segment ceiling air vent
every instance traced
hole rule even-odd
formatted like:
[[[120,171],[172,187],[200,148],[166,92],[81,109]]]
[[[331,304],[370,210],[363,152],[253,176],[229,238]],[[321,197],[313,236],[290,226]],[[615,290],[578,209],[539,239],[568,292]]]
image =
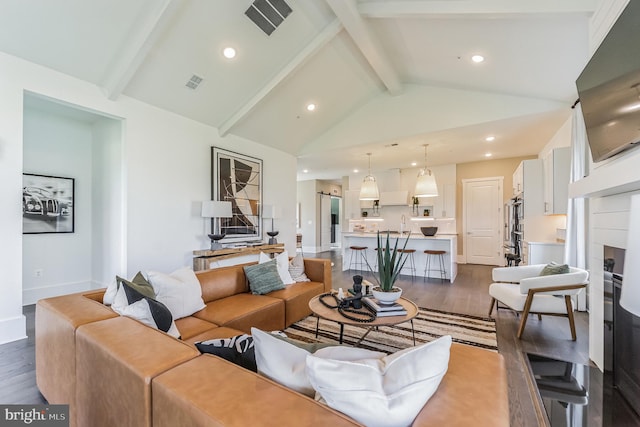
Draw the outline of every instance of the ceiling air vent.
[[[195,90],[203,80],[203,78],[198,76],[194,74],[186,84],[185,86],[191,89]]]
[[[255,0],[249,8],[245,11],[245,15],[249,17],[254,23],[268,35],[270,35],[283,21],[292,11],[288,4],[283,0]]]

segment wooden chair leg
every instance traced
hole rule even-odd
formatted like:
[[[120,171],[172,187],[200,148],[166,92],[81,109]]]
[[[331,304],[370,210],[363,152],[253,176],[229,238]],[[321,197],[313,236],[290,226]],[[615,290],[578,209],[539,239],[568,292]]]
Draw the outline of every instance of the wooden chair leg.
[[[571,296],[567,295],[565,295],[565,303],[566,305],[568,318],[571,331],[572,340],[576,342],[576,334],[574,318],[573,313],[573,309],[571,301]]]
[[[526,324],[528,317],[528,316],[532,303],[534,293],[530,290],[528,294],[522,314],[522,316],[520,324],[517,335],[517,338],[520,339]]]
[[[496,299],[492,297],[491,302],[491,303],[488,315],[491,316],[492,313],[495,305],[496,303]]]

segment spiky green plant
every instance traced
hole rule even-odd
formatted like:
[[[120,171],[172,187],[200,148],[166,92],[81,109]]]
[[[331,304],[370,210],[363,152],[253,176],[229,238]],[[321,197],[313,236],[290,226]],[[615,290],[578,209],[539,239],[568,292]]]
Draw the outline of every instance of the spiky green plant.
[[[377,274],[369,267],[373,274],[375,279],[382,291],[387,292],[391,291],[398,276],[408,258],[408,254],[403,252],[398,252],[398,243],[400,238],[396,239],[392,251],[390,241],[390,233],[386,232],[386,237],[383,247],[383,242],[380,231],[377,234],[377,253],[378,269]],[[406,238],[402,247],[403,251],[405,249],[409,240],[410,232]]]

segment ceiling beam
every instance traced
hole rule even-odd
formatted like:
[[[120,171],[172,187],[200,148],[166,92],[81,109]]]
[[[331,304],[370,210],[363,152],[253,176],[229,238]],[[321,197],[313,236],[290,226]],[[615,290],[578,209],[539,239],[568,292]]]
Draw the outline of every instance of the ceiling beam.
[[[355,0],[326,0],[327,4],[330,6],[368,62],[386,87],[390,94],[396,95],[402,92],[402,84],[398,75],[380,47],[380,43],[375,38],[373,34],[359,12]]]
[[[222,137],[228,134],[231,129],[244,118],[274,89],[288,77],[290,76],[336,36],[343,28],[341,23],[336,19],[325,27],[314,39],[287,64],[268,82],[243,106],[235,113],[223,123],[219,127],[219,135]]]
[[[411,1],[382,1],[381,0],[358,4],[358,10],[361,15],[371,18],[395,18],[424,16],[439,17],[463,17],[488,15],[529,16],[533,14],[560,14],[567,13],[592,15],[597,8],[597,0],[547,0],[525,1],[501,0],[433,0]]]
[[[144,22],[140,22],[138,26],[139,30],[133,36],[129,38],[126,47],[119,51],[117,57],[112,62],[103,81],[102,87],[111,101],[117,99],[128,84],[160,36],[165,33],[173,19],[177,14],[185,0],[163,0],[157,9],[145,16]]]

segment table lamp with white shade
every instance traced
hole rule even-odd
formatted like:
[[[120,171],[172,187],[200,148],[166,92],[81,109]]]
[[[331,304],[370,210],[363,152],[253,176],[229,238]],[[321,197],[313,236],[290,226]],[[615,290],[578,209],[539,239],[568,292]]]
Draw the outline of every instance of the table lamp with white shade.
[[[226,233],[221,233],[220,218],[232,218],[232,203],[227,201],[215,201],[206,201],[202,202],[202,209],[201,216],[205,218],[213,218],[212,234],[208,234],[208,236],[211,240],[211,250],[221,249],[222,245],[219,241],[225,237]]]
[[[264,219],[271,219],[271,231],[266,232],[270,237],[268,244],[277,244],[276,236],[280,233],[274,230],[274,220],[280,217],[278,208],[273,205],[263,205],[262,215]]]

